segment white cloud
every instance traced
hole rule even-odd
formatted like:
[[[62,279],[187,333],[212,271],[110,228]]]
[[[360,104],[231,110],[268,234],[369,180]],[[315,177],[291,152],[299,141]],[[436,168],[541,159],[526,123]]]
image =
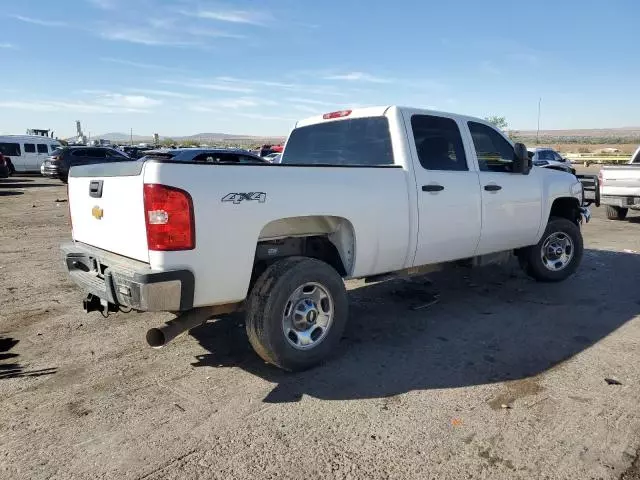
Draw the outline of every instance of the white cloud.
[[[121,59],[109,57],[100,58],[101,61],[111,63],[134,67],[139,68],[148,69],[169,70],[173,70],[172,68],[164,66],[146,63],[126,60],[127,59]]]
[[[18,48],[13,44],[9,43],[0,43],[0,49],[14,49]]]
[[[56,112],[60,111],[76,113],[120,113],[124,112],[129,113],[143,112],[146,111],[134,108],[117,108],[109,105],[85,102],[69,101],[30,100],[28,101],[4,101],[0,102],[0,108],[7,109],[22,110],[38,112]]]
[[[258,107],[263,106],[273,106],[277,105],[277,102],[270,100],[251,97],[239,97],[237,98],[230,98],[206,101],[191,105],[190,109],[193,111],[205,112],[212,111],[218,111],[221,109],[230,109],[234,110]]]
[[[120,41],[151,46],[194,46],[199,44],[195,42],[176,40],[175,35],[163,35],[151,29],[127,27],[119,27],[112,25],[105,25],[103,29],[100,33],[101,37],[108,40]]]
[[[62,27],[67,26],[67,23],[59,21],[45,20],[19,15],[11,15],[11,17],[18,20],[23,22],[41,26],[52,27]]]
[[[165,90],[147,89],[134,88],[130,88],[128,91],[136,93],[159,96],[170,98],[183,99],[191,99],[198,98],[194,95],[178,92],[174,92]]]
[[[370,74],[361,72],[350,72],[350,73],[331,75],[325,77],[326,80],[358,81],[362,82],[375,83],[389,83],[393,82],[389,79],[374,76]]]
[[[189,81],[187,82],[171,80],[159,80],[159,83],[180,86],[190,88],[195,88],[218,91],[222,91],[240,93],[254,93],[253,89],[247,87],[221,83],[211,83],[204,81]]]
[[[319,106],[332,106],[337,105],[333,102],[329,102],[313,99],[302,98],[296,97],[291,97],[286,99],[291,102],[301,104],[299,103]]]
[[[218,21],[232,23],[259,25],[263,25],[273,19],[272,16],[264,12],[255,11],[239,10],[218,9],[214,10],[197,10],[193,12],[187,11],[180,11],[183,15],[196,17],[198,18]]]
[[[207,28],[188,28],[183,31],[190,35],[200,37],[222,38],[239,39],[243,39],[247,37],[245,35],[230,33],[218,30],[211,29]]]
[[[163,103],[161,100],[153,99],[149,97],[141,95],[127,95],[115,93],[107,93],[109,94],[104,94],[97,99],[98,103],[108,106],[117,107],[137,109],[147,109],[151,107],[157,106]]]

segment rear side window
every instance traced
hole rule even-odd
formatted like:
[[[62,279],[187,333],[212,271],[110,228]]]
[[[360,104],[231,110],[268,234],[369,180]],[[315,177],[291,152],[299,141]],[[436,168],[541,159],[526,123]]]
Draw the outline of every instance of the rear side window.
[[[289,138],[281,163],[286,164],[352,166],[371,166],[390,165],[394,163],[388,120],[384,117],[371,117],[327,122],[294,129]]]
[[[25,143],[24,146],[25,153],[35,153],[36,151],[36,149],[35,144]]]
[[[93,158],[106,158],[106,151],[102,149],[88,149],[85,154],[85,156]]]
[[[497,172],[513,172],[514,150],[510,143],[496,131],[492,128],[480,123],[472,122],[468,122],[478,160],[480,171]]]
[[[426,115],[414,115],[411,119],[412,128],[417,152],[421,165],[428,170],[463,171],[467,171],[468,167],[461,136],[457,123],[453,119]]]
[[[37,148],[38,153],[43,153],[47,154],[48,152],[48,148],[46,144],[39,144],[38,143]]]
[[[552,161],[556,160],[554,155],[552,151],[546,150],[540,150],[542,151],[538,151],[538,160],[551,161]]]
[[[16,143],[0,143],[0,154],[11,157],[14,156],[21,156],[21,151],[20,144]]]
[[[77,149],[72,151],[72,155],[74,156],[83,157],[81,156],[86,156],[87,150],[83,149]]]

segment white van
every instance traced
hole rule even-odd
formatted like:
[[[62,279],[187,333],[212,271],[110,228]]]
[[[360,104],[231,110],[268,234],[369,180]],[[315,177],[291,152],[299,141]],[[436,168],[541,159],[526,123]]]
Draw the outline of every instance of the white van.
[[[9,159],[11,172],[40,172],[40,168],[45,159],[50,156],[53,151],[61,146],[57,140],[52,138],[34,135],[0,135],[0,153]]]

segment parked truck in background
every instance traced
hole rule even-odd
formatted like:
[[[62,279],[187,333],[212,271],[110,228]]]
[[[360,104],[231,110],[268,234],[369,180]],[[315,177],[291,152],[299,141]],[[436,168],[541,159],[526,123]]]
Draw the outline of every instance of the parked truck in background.
[[[115,311],[123,307],[141,311],[175,311],[177,318],[147,333],[147,342],[156,347],[213,316],[244,309],[249,342],[264,360],[287,370],[306,369],[326,359],[340,340],[349,313],[344,279],[358,278],[379,281],[401,275],[426,273],[452,264],[481,265],[502,261],[515,255],[526,273],[539,281],[553,282],[567,279],[579,266],[583,252],[581,221],[589,218],[581,183],[570,173],[532,167],[525,145],[515,144],[484,120],[454,114],[391,106],[333,112],[298,122],[288,138],[281,164],[208,164],[152,158],[136,162],[72,167],[69,177],[69,201],[74,241],[61,246],[70,277],[88,293],[85,310]]]
[[[602,168],[599,173],[600,191],[600,203],[606,206],[606,214],[608,219],[613,220],[625,220],[629,210],[640,210],[640,147],[638,147],[628,164],[624,165],[608,166]]]

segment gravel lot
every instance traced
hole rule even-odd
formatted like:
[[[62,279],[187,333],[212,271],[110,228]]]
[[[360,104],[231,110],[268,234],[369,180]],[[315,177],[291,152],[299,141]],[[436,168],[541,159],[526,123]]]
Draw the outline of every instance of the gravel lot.
[[[351,319],[337,358],[324,366],[301,374],[287,374],[263,364],[248,346],[241,317],[213,322],[179,338],[161,351],[152,350],[143,342],[146,330],[172,317],[159,314],[84,315],[81,304],[83,294],[66,279],[57,246],[71,235],[66,200],[66,189],[58,182],[31,175],[0,181],[0,479],[126,478],[145,479],[258,478],[480,478],[639,479],[640,412],[640,295],[637,290],[640,268],[640,215],[623,222],[605,221],[603,209],[594,209],[594,219],[584,228],[586,251],[582,267],[573,278],[559,285],[536,284],[522,275],[516,267],[454,272],[423,278],[371,285],[350,281]],[[425,309],[421,307],[435,288],[440,292],[440,302]],[[622,385],[608,385],[605,378],[617,380]]]

